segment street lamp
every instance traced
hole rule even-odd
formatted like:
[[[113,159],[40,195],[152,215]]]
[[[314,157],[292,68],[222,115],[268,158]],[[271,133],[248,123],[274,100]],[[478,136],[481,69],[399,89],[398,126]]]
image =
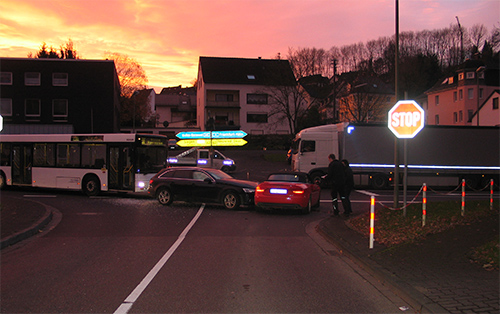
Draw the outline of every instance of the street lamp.
[[[476,69],[476,73],[477,91],[477,108],[476,112],[477,118],[477,126],[479,126],[479,102],[480,104],[479,98],[480,94],[479,83],[479,74],[485,70],[486,69],[485,66],[481,66]]]

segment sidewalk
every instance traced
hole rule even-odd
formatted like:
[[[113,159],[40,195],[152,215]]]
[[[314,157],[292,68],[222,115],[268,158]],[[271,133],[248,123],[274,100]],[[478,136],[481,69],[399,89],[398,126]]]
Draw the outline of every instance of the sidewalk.
[[[499,222],[498,215],[474,224],[459,226],[445,232],[428,236],[426,240],[415,244],[400,245],[389,249],[382,245],[375,243],[374,248],[369,250],[369,240],[348,227],[348,221],[340,217],[334,217],[321,221],[317,227],[318,232],[339,248],[346,255],[382,282],[391,288],[415,309],[422,313],[499,313],[499,270],[487,271],[480,265],[470,262],[468,255],[472,249],[487,242],[499,233]]]
[[[499,313],[499,270],[487,271],[481,266],[470,262],[467,255],[474,247],[486,243],[491,237],[499,234],[499,221],[498,216],[476,223],[455,228],[439,234],[431,235],[424,241],[417,244],[402,245],[389,249],[377,243],[370,250],[368,239],[349,228],[349,221],[341,217],[326,218],[318,224],[316,230],[348,257],[390,288],[420,313]],[[1,248],[12,245],[40,232],[52,219],[52,211],[37,202],[1,195]]]

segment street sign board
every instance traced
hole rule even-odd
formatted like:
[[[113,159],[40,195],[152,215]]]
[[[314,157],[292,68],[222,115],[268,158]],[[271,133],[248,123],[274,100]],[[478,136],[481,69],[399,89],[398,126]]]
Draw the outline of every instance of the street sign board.
[[[206,139],[215,138],[219,139],[226,138],[241,138],[246,137],[247,133],[241,130],[236,130],[232,131],[201,131],[185,132],[181,132],[176,135],[179,139]]]
[[[232,139],[237,138],[242,138],[246,136],[248,134],[247,133],[241,130],[237,130],[233,131],[212,131],[212,138],[216,139],[225,138],[225,139],[232,138]]]
[[[424,119],[425,115],[424,111],[415,101],[411,100],[401,100],[396,103],[389,112],[388,124],[388,128],[399,138],[413,138],[423,129],[424,125]]]
[[[210,131],[194,131],[192,132],[181,132],[176,135],[178,138],[183,139],[210,139],[210,135],[211,135]]]
[[[4,130],[3,129],[3,118],[0,114],[0,131]]]
[[[241,146],[246,145],[247,141],[243,139],[211,139],[213,140],[207,139],[184,139],[179,141],[178,140],[177,145],[181,147],[194,147],[217,146]]]

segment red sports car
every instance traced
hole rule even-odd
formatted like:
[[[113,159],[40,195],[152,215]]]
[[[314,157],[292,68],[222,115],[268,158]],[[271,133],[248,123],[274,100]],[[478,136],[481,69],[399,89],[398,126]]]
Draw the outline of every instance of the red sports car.
[[[272,208],[297,209],[306,214],[310,212],[312,208],[319,207],[320,201],[320,186],[312,183],[307,173],[299,172],[281,172],[277,173],[273,173],[268,176],[267,180],[259,184],[256,189],[254,198],[255,204],[258,208]]]

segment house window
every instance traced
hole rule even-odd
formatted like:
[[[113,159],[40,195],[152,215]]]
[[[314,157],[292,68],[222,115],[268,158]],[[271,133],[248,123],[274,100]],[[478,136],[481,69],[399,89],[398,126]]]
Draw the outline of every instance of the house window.
[[[469,79],[474,79],[475,77],[475,73],[473,72],[467,72],[466,74],[466,78]]]
[[[439,115],[435,115],[435,125],[439,125]]]
[[[234,101],[234,95],[230,94],[216,94],[215,97],[215,101],[218,102],[230,102]]]
[[[266,94],[247,94],[247,104],[268,104],[268,95]]]
[[[436,106],[439,105],[439,95],[436,95],[435,98],[435,104]]]
[[[40,99],[26,99],[25,102],[25,116],[28,118],[39,118],[40,116],[41,106]]]
[[[456,102],[458,98],[456,90],[453,94],[453,100]]]
[[[464,80],[464,73],[459,73],[458,76],[459,81],[460,80]]]
[[[484,79],[485,77],[485,76],[484,72],[479,72],[478,75],[479,80],[480,79]]]
[[[472,88],[469,88],[468,91],[468,99],[473,99],[474,97],[474,93]]]
[[[53,86],[68,86],[68,73],[53,73],[52,76],[52,82]]]
[[[12,81],[13,81],[12,77],[12,73],[10,72],[1,72],[0,81],[0,85],[12,85]]]
[[[484,92],[483,88],[480,88],[479,91],[479,98],[482,99],[483,97],[483,92]]]
[[[458,116],[457,112],[454,112],[453,115],[453,122],[456,123],[458,122]]]
[[[266,123],[268,122],[268,118],[267,114],[253,113],[248,113],[247,116],[247,122],[250,123]]]
[[[0,115],[5,116],[12,116],[12,99],[6,98],[1,98],[0,101]]]
[[[495,110],[499,109],[499,98],[497,97],[495,98],[493,98],[492,101],[492,109]]]
[[[459,100],[463,100],[463,91],[461,88],[459,91]]]
[[[25,85],[28,86],[37,86],[41,85],[41,76],[39,72],[26,72],[25,75]]]
[[[459,112],[459,122],[462,122],[463,120],[463,112],[461,109]]]
[[[474,110],[468,110],[468,122],[471,122],[472,121],[473,111]]]
[[[53,117],[59,120],[61,120],[61,118],[65,120],[67,118],[68,114],[68,100],[66,99],[55,99],[52,101],[52,105]]]

